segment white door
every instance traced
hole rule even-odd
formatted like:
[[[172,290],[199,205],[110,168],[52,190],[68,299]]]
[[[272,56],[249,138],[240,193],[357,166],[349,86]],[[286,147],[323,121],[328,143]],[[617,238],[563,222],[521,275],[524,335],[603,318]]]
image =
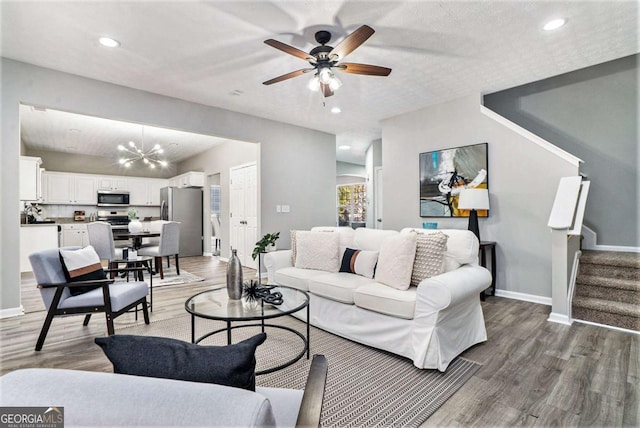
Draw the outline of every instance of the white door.
[[[382,207],[383,197],[382,174],[382,167],[376,167],[374,171],[375,181],[374,185],[375,193],[375,213],[374,224],[376,229],[383,229],[383,214]]]
[[[252,164],[231,168],[230,173],[230,243],[232,248],[236,249],[239,258],[242,265],[251,268],[257,268],[257,262],[252,259],[251,254],[257,240],[257,168],[256,163]]]

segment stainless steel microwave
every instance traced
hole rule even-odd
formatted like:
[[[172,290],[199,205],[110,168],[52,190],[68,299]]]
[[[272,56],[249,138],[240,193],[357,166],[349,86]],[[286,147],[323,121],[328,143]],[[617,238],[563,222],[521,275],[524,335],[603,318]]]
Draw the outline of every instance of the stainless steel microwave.
[[[130,202],[130,197],[129,192],[125,191],[106,191],[100,190],[97,194],[97,206],[104,207],[116,207],[129,206]]]

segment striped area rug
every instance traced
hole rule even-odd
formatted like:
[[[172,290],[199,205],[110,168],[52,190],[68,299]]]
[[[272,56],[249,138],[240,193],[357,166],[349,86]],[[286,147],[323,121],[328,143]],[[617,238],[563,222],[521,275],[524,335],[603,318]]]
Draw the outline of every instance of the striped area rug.
[[[391,426],[416,427],[422,424],[480,368],[479,364],[459,357],[452,362],[445,373],[434,370],[422,370],[415,368],[410,360],[344,339],[311,326],[311,354],[323,354],[328,358],[329,366],[321,424],[327,427],[386,427]],[[275,328],[267,328],[268,339],[258,349],[256,355],[258,370],[276,366],[302,351],[303,345],[300,338],[289,332]],[[186,315],[173,319],[118,329],[118,333],[169,337],[189,341],[191,337],[190,317]],[[293,365],[282,370],[256,377],[259,386],[304,389],[311,361],[304,357]],[[224,327],[223,323],[208,320],[196,319],[196,333],[198,337],[209,331]],[[286,325],[304,333],[306,325],[291,316],[270,320],[275,324]],[[259,333],[259,327],[233,329],[233,343]],[[205,340],[201,344],[226,345],[226,334],[219,334]]]

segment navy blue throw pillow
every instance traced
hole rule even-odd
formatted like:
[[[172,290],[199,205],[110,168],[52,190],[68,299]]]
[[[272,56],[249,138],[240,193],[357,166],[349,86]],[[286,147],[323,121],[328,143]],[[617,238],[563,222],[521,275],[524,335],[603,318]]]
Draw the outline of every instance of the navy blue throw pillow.
[[[264,332],[238,343],[226,346],[203,346],[168,338],[148,336],[118,335],[96,338],[95,343],[99,345],[114,367],[114,373],[208,383],[213,383],[255,391],[255,349],[267,339]]]

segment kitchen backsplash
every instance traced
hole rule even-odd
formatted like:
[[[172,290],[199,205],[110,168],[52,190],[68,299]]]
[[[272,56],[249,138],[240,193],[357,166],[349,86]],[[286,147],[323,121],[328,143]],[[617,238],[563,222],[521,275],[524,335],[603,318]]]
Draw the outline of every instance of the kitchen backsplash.
[[[90,216],[100,210],[111,210],[111,208],[90,206],[84,205],[80,206],[70,205],[54,205],[44,204],[39,206],[44,209],[46,218],[66,218],[74,216],[74,211],[80,210],[85,211],[85,216],[87,220],[91,217]],[[139,219],[143,219],[146,217],[159,217],[160,213],[160,207],[155,207],[135,206]],[[114,208],[118,211],[128,211],[129,207]]]

